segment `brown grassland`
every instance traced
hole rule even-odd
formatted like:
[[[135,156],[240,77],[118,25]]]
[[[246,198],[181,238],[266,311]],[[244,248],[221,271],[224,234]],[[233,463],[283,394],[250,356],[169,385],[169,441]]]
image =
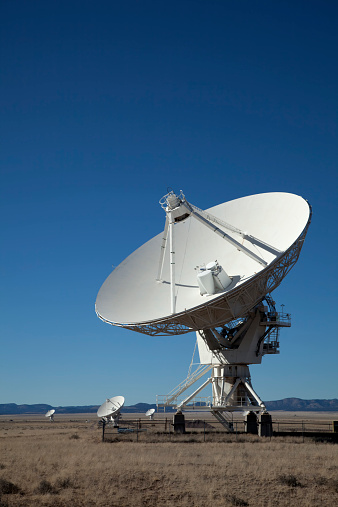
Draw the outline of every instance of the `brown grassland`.
[[[238,506],[338,506],[338,445],[308,437],[282,437],[260,438],[256,436],[218,432],[204,434],[203,430],[195,429],[184,435],[163,434],[163,429],[148,422],[147,431],[137,434],[113,434],[111,442],[101,442],[102,433],[96,421],[92,414],[85,416],[59,416],[54,423],[37,416],[0,417],[0,507],[19,506],[91,506],[108,507],[197,506],[201,507]]]

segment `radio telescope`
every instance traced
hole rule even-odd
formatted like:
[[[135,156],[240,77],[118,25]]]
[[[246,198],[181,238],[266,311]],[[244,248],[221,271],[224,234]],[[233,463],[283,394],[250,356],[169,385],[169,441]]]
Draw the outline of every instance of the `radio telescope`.
[[[48,411],[47,412],[45,415],[45,417],[49,417],[50,421],[52,422],[54,421],[54,417],[55,409],[52,409]]]
[[[151,419],[149,420],[153,420],[154,416],[155,410],[156,409],[152,408],[148,410],[147,410],[145,414],[147,416]]]
[[[110,421],[113,422],[114,426],[118,426],[120,415],[120,411],[124,404],[125,400],[124,396],[116,396],[106,400],[99,408],[97,412],[97,416],[104,420],[106,422]]]
[[[232,430],[230,414],[236,411],[260,414],[266,411],[264,404],[252,387],[248,365],[261,363],[263,355],[278,353],[280,327],[290,327],[290,314],[278,313],[270,293],[276,289],[297,261],[311,220],[312,211],[308,202],[294,194],[277,192],[253,195],[227,202],[203,211],[188,201],[182,192],[178,195],[171,191],[159,201],[166,215],[164,231],[143,245],[116,267],[101,287],[96,300],[96,313],[104,322],[154,336],[176,335],[196,331],[200,362],[197,368],[169,394],[158,399],[158,407],[174,406],[179,411],[190,409],[199,393],[208,385],[212,386],[211,401],[196,404],[199,409],[209,410],[227,429]],[[189,396],[178,398],[209,371],[211,376]]]

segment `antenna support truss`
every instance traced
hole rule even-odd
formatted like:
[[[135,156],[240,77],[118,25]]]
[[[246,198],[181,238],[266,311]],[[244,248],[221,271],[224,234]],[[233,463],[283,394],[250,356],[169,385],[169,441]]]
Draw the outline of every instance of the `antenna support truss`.
[[[252,387],[249,368],[249,364],[259,364],[264,354],[278,353],[279,342],[272,340],[270,335],[277,329],[291,326],[290,314],[276,312],[275,304],[270,295],[266,295],[265,300],[267,306],[262,302],[253,309],[248,317],[231,322],[221,330],[207,329],[197,332],[197,341],[200,358],[200,363],[193,373],[189,372],[187,379],[181,383],[166,396],[157,396],[157,407],[165,411],[165,407],[175,407],[178,411],[187,410],[209,411],[230,431],[232,431],[232,413],[251,413],[254,419],[259,414],[267,413],[265,405]],[[181,395],[211,370],[211,376],[202,382],[194,391],[182,398]],[[198,396],[210,384],[212,388],[212,397],[198,398]]]

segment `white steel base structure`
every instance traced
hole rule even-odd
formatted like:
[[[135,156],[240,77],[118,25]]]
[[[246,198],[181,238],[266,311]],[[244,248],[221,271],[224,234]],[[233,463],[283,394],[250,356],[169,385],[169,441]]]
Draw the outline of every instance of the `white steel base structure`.
[[[209,411],[230,431],[232,431],[232,412],[239,412],[244,415],[250,412],[258,415],[266,412],[266,408],[263,402],[252,387],[249,368],[248,364],[260,364],[264,354],[278,353],[279,342],[278,337],[279,327],[290,327],[290,315],[276,312],[274,304],[270,296],[266,296],[267,306],[261,304],[252,310],[248,317],[233,322],[231,326],[225,326],[221,329],[208,329],[196,332],[200,358],[200,367],[168,395],[163,397],[158,397],[158,408],[171,406],[176,407],[178,411],[200,410]],[[179,402],[178,397],[206,373],[211,370],[211,376],[192,393]],[[212,399],[197,401],[197,397],[210,383],[212,388]]]

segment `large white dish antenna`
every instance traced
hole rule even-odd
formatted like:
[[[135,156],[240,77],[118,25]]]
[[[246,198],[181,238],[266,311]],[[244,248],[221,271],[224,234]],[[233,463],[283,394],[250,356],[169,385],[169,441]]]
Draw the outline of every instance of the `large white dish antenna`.
[[[106,400],[99,408],[97,412],[97,416],[101,418],[103,417],[107,417],[111,416],[113,417],[118,414],[120,410],[123,406],[126,399],[122,396],[116,396]]]
[[[146,243],[128,257],[114,270],[101,287],[96,300],[96,312],[104,322],[152,335],[165,335],[178,334],[220,326],[238,317],[243,317],[268,293],[275,289],[297,261],[311,218],[311,207],[302,197],[288,193],[275,192],[249,196],[227,202],[203,211],[188,203],[183,195],[168,194],[166,212],[169,217],[168,208],[174,214],[176,210],[183,209],[180,216],[161,233]],[[196,266],[205,266],[216,261],[223,269],[223,279],[229,283],[216,293],[209,294],[210,281],[207,276],[197,277]],[[168,227],[175,240],[174,249],[170,248],[166,239]],[[175,256],[175,279],[173,284],[172,265],[173,249]]]
[[[55,409],[52,409],[48,411],[45,415],[45,417],[50,417],[55,413]]]

